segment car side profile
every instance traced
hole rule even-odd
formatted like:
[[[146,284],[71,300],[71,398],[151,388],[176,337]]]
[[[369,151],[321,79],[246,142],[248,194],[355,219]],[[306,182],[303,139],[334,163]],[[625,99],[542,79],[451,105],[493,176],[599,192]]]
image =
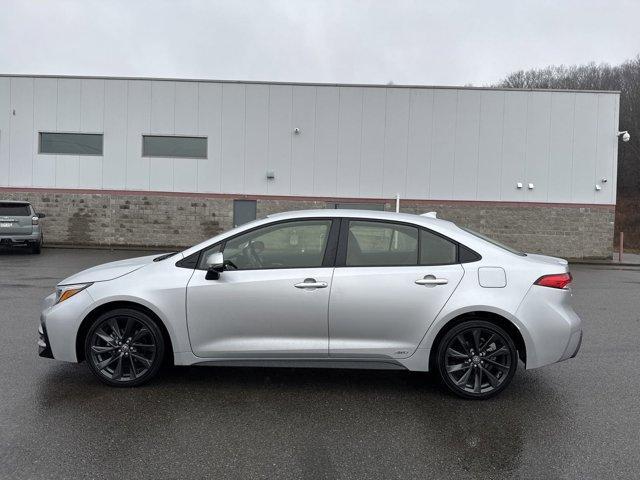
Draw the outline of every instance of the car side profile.
[[[581,321],[569,304],[571,278],[566,260],[519,252],[430,214],[420,215],[358,210],[317,210],[281,213],[243,225],[183,251],[114,262],[88,269],[63,280],[44,302],[40,323],[39,355],[75,363],[86,360],[94,375],[111,386],[138,386],[154,377],[165,360],[177,365],[278,366],[435,370],[453,393],[468,398],[486,398],[501,392],[510,382],[521,360],[528,370],[575,357],[582,341]]]
[[[43,241],[43,236],[40,223],[40,219],[46,216],[41,213],[37,213],[29,203],[22,201],[0,200],[0,246],[7,247],[21,246],[29,248],[33,254],[40,254]]]

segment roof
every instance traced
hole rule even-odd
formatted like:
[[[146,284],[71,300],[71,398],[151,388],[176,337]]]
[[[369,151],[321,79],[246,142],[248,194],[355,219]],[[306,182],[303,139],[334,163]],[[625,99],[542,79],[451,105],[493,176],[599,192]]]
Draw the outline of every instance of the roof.
[[[376,219],[403,222],[425,225],[426,226],[450,226],[454,225],[452,222],[431,216],[419,215],[408,213],[399,213],[386,211],[353,209],[312,209],[310,210],[302,210],[283,212],[268,215],[269,220],[322,217],[340,217],[353,218]]]
[[[30,205],[30,202],[26,201],[16,200],[4,200],[0,198],[0,204],[7,204],[26,205]]]
[[[418,89],[481,90],[504,91],[543,92],[599,93],[620,94],[619,90],[586,90],[564,89],[540,89],[522,88],[462,86],[442,85],[396,84],[339,83],[305,82],[277,81],[239,80],[172,78],[135,77],[123,76],[89,76],[67,75],[46,75],[24,74],[0,74],[0,78],[5,77],[42,78],[83,79],[116,80],[166,81],[181,82],[229,83],[234,84],[255,84],[278,85],[308,86],[341,87],[350,87]]]

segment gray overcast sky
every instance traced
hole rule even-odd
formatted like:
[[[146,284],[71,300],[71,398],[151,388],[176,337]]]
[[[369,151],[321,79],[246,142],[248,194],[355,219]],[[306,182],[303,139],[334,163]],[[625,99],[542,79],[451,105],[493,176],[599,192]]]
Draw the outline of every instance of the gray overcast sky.
[[[305,0],[273,1],[184,1],[3,0],[0,18],[0,73],[126,76],[369,83],[476,85],[488,84],[517,69],[558,64],[597,62],[619,63],[640,53],[640,1],[555,0],[461,1],[452,0],[420,1],[319,1]]]

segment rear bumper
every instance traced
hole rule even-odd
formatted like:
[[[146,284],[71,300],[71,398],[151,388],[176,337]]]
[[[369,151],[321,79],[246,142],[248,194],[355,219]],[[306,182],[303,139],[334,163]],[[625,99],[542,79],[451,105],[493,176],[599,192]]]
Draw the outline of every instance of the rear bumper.
[[[37,231],[30,234],[23,235],[19,235],[3,234],[0,231],[0,246],[10,246],[31,245],[36,244],[41,242],[41,232]]]
[[[580,348],[583,336],[581,320],[570,305],[571,291],[533,285],[516,312],[516,316],[526,331],[525,339],[527,360],[526,369],[535,368],[569,359],[576,356]]]

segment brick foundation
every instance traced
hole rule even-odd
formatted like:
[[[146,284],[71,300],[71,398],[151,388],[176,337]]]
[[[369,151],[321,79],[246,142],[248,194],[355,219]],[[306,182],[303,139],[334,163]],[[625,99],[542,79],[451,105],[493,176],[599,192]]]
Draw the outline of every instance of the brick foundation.
[[[25,200],[31,202],[35,209],[48,215],[42,220],[45,243],[63,245],[150,247],[187,247],[233,227],[233,196],[208,195],[108,192],[93,193],[62,191],[21,191],[0,189],[0,199]],[[400,211],[412,213],[437,211],[439,217],[476,230],[521,250],[569,258],[610,258],[612,254],[614,227],[614,205],[593,206],[541,204],[512,204],[473,202],[446,202],[402,201]],[[266,198],[257,199],[257,217],[262,218],[269,214],[284,211],[327,207],[327,199]],[[378,200],[388,211],[395,208],[394,200]]]

